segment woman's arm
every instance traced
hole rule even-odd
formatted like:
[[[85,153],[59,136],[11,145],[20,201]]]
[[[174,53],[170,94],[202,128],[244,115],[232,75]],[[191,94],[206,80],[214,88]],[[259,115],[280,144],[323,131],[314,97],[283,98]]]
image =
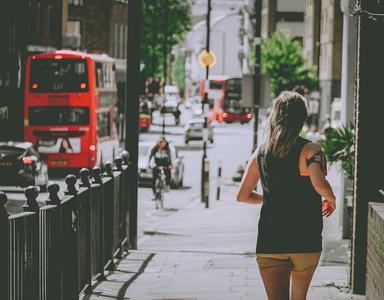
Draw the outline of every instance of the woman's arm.
[[[310,179],[314,188],[318,194],[325,198],[324,202],[328,202],[329,207],[331,208],[327,211],[323,211],[323,214],[329,216],[336,208],[336,199],[329,182],[325,178],[325,174],[323,169],[322,171],[322,166],[316,162],[312,162],[308,167],[308,172],[310,176]],[[311,159],[315,155],[325,155],[321,151],[321,147],[317,144],[311,143],[308,148],[308,153],[307,151],[306,159]]]
[[[256,151],[250,158],[247,164],[246,169],[243,175],[239,188],[237,195],[237,201],[246,203],[251,204],[261,204],[263,201],[263,195],[255,191],[254,189],[258,182],[260,177],[259,169],[257,164],[256,155]]]

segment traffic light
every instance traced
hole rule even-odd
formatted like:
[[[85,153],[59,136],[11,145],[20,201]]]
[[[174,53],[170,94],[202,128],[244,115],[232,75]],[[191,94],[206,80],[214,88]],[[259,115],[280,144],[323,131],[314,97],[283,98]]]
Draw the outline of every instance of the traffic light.
[[[157,78],[148,78],[146,81],[146,94],[147,96],[160,95],[161,93],[162,83],[161,85],[161,80]]]

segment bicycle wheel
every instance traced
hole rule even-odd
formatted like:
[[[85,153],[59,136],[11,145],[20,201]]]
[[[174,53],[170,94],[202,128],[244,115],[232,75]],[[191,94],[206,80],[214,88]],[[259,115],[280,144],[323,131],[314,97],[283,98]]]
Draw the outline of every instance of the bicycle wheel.
[[[160,209],[159,208],[161,205],[161,199],[162,195],[161,188],[161,183],[159,179],[157,179],[155,185],[155,205],[156,209]]]

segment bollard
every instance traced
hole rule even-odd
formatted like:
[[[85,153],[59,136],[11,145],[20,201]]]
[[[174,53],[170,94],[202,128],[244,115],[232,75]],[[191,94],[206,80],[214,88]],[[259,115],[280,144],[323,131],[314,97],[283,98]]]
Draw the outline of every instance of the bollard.
[[[218,161],[218,170],[217,185],[217,189],[216,200],[220,200],[221,186],[222,167],[222,161],[221,157]]]
[[[203,199],[205,203],[205,207],[208,208],[209,208],[209,161],[208,159],[204,159],[204,167],[203,186],[204,196],[203,194]]]
[[[60,197],[59,199],[58,193],[60,188],[58,184],[54,183],[48,186],[48,190],[49,196],[47,201],[46,199],[46,204],[49,205],[55,205],[60,206],[61,202]]]
[[[23,206],[23,211],[26,212],[38,212],[39,210],[39,206],[37,202],[37,198],[39,193],[37,188],[33,186],[29,186],[25,191],[25,193],[24,193],[27,199],[26,203]]]
[[[91,183],[89,179],[90,175],[90,171],[86,168],[82,168],[79,173],[81,182],[80,185],[80,187],[84,187],[89,188],[91,187]]]

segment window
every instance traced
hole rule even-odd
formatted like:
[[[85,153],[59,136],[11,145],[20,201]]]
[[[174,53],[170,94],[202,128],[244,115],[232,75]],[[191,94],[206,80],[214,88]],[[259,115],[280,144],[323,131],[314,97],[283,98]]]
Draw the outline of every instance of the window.
[[[68,3],[68,4],[72,5],[81,6],[83,5],[83,1],[85,0],[69,0]]]
[[[96,86],[100,88],[113,88],[115,85],[115,74],[114,65],[111,63],[97,63],[95,64],[96,76]]]
[[[89,107],[81,107],[59,106],[53,106],[49,107],[45,106],[46,107],[31,107],[29,110],[29,124],[32,125],[89,125]]]
[[[37,60],[32,60],[31,66],[30,91],[36,93],[45,93],[52,92],[50,93],[69,92],[84,92],[88,91],[88,84],[86,66],[86,61],[78,59],[39,59]]]
[[[58,11],[57,12],[58,9],[59,8],[52,4],[48,4],[47,7],[47,22],[48,26],[47,31],[49,37],[54,37],[58,32],[58,17],[57,15]]]
[[[211,80],[210,82],[209,80],[209,88],[212,89],[222,89],[223,87],[223,82],[215,81]]]
[[[109,111],[105,111],[103,112],[99,112],[98,115],[98,136],[101,138],[105,137],[109,137],[111,134],[110,117],[110,113]]]

